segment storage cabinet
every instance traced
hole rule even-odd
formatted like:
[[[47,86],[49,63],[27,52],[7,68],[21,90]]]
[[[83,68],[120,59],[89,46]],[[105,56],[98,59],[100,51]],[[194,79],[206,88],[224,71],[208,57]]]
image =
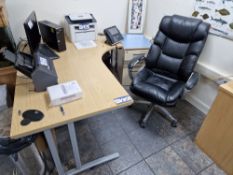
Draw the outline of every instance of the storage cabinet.
[[[221,85],[217,96],[204,122],[203,123],[201,128],[196,138],[196,142],[199,147],[208,155],[214,160],[216,164],[224,170],[228,175],[233,175],[233,81],[226,84]]]
[[[128,73],[128,65],[129,63],[132,59],[133,58],[137,56],[146,56],[150,47],[151,43],[150,42],[144,35],[138,34],[129,34],[124,36],[123,47],[123,54],[122,58],[123,60],[122,64],[121,81],[122,85],[127,86],[128,86],[131,84],[131,80]],[[139,64],[134,68],[133,72],[137,73],[139,70],[141,68],[145,65],[141,64]]]
[[[128,73],[128,65],[131,59],[137,56],[146,56],[148,52],[148,49],[141,49],[139,50],[125,50],[124,55],[124,63],[122,77],[122,85],[127,86],[129,86],[131,84],[131,80]],[[137,73],[142,66],[143,68],[143,64],[139,64],[134,68],[133,72]]]
[[[0,27],[6,27],[8,25],[6,13],[5,8],[5,0],[0,0]]]
[[[10,50],[14,52],[15,50],[15,45],[11,31],[9,26],[8,23],[5,7],[5,0],[0,0],[0,48],[5,47]],[[10,94],[13,101],[15,83],[16,75],[16,71],[10,62],[9,62],[2,58],[2,55],[0,55],[0,85],[3,84],[7,84],[8,89],[10,90]]]

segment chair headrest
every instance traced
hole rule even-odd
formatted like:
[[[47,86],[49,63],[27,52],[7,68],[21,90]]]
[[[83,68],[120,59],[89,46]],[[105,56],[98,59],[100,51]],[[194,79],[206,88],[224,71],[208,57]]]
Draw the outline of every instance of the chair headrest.
[[[196,41],[205,39],[208,35],[210,24],[204,22],[200,19],[193,18],[176,15],[172,15],[174,16],[164,16],[160,24],[160,30],[167,36],[172,39],[176,41],[183,42],[194,42]]]

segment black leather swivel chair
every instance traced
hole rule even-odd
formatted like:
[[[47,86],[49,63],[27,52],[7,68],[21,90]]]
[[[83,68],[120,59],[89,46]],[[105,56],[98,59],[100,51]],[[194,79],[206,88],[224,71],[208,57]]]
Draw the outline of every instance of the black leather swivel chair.
[[[176,105],[178,99],[182,97],[185,91],[189,91],[197,84],[199,77],[198,73],[194,72],[194,68],[206,42],[210,26],[209,24],[205,23],[202,20],[175,15],[173,16],[165,16],[162,20],[157,34],[147,56],[145,57],[139,57],[133,58],[128,67],[130,76],[133,80],[130,89],[134,94],[141,97],[146,100],[136,101],[134,102],[137,103],[149,104],[149,109],[145,116],[142,117],[139,123],[141,127],[145,127],[147,121],[151,113],[155,108],[162,116],[167,118],[170,120],[173,127],[177,127],[177,120],[163,107],[171,107]],[[145,67],[133,77],[132,72],[133,68],[141,61],[145,61]]]

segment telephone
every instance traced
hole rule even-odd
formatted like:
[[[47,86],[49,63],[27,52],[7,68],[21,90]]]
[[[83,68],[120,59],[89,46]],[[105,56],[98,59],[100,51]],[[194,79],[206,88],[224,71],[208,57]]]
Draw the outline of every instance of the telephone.
[[[106,36],[106,40],[107,38],[106,42],[111,45],[114,45],[118,43],[122,40],[123,40],[123,36],[122,35],[116,26],[114,26],[104,29],[104,33]]]

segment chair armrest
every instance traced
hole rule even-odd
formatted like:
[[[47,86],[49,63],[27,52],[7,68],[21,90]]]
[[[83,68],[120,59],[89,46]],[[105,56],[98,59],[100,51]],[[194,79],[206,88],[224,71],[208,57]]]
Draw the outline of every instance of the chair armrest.
[[[191,90],[198,82],[200,75],[199,73],[195,72],[193,72],[190,76],[187,82],[186,83],[185,87],[187,90]]]
[[[139,63],[145,59],[145,56],[136,56],[138,57],[134,57],[129,63],[128,66],[128,70],[129,76],[131,79],[132,81],[133,77],[132,71],[135,66]]]

